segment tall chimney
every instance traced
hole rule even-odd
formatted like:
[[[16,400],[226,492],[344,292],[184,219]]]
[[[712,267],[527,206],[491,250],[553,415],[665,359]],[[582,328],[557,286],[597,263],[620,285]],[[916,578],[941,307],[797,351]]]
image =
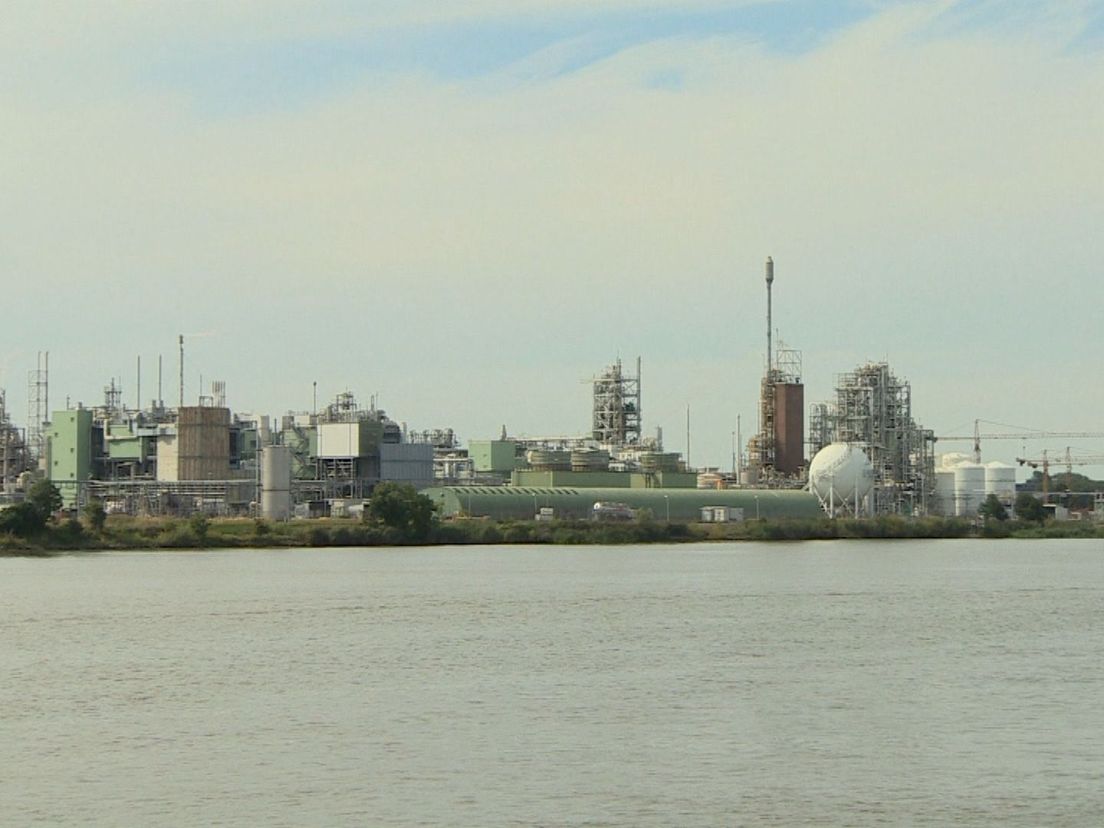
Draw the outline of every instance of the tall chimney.
[[[768,257],[766,261],[767,308],[767,341],[768,375],[773,369],[772,330],[772,284],[774,280],[774,269],[772,257]]]

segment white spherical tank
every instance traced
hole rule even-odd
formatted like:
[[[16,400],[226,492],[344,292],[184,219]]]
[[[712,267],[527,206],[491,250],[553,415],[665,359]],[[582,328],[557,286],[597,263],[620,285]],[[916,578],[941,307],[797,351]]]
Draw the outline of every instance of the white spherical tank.
[[[853,510],[864,500],[873,488],[873,469],[867,456],[859,447],[844,443],[832,443],[819,451],[810,463],[809,470],[810,489],[826,504],[845,506]]]
[[[946,517],[955,516],[955,474],[953,469],[937,469],[935,473],[935,495],[937,499],[937,513]]]
[[[985,490],[985,467],[981,465],[972,463],[961,463],[954,468],[955,482],[954,496],[956,505],[955,514],[960,517],[975,517],[984,498]]]
[[[1003,503],[1011,503],[1015,496],[1016,471],[1014,467],[997,461],[993,461],[985,465],[985,496],[992,494],[997,496]]]
[[[261,452],[261,513],[264,518],[272,520],[288,520],[291,513],[291,454],[290,447],[273,445],[264,447]]]

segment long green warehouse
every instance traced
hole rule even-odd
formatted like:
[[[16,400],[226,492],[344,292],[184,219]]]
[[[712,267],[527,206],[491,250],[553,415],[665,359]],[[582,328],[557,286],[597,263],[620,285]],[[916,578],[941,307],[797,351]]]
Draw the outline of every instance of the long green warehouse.
[[[706,489],[542,488],[511,486],[443,487],[428,489],[423,492],[433,500],[441,517],[464,515],[502,520],[532,520],[541,508],[550,507],[558,519],[587,519],[593,515],[595,503],[621,503],[635,510],[648,509],[657,521],[670,520],[684,522],[700,520],[701,508],[724,506],[742,509],[745,519],[817,518],[825,516],[816,496],[806,491],[763,489],[736,489],[722,490]]]

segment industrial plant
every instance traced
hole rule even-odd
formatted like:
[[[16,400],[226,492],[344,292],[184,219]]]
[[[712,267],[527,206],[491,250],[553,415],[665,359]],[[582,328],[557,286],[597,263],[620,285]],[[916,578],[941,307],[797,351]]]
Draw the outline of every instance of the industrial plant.
[[[813,404],[810,413],[810,452],[815,455],[810,471],[811,488],[832,511],[841,508],[853,514],[927,514],[931,509],[935,487],[934,464],[934,432],[923,428],[913,420],[910,383],[897,379],[886,363],[870,363],[838,376],[834,402]],[[853,460],[844,460],[846,468],[859,474],[845,473],[837,465],[846,453],[837,448],[817,462],[820,452],[832,445],[850,446],[862,452],[870,469],[859,471]]]
[[[374,396],[364,407],[348,389],[310,411],[290,411],[279,416],[231,411],[226,402],[226,383],[216,382],[191,405],[184,398],[184,336],[179,337],[179,398],[174,408],[162,400],[162,361],[157,359],[157,396],[146,405],[126,406],[119,382],[108,382],[100,405],[50,408],[49,354],[41,353],[28,375],[26,427],[19,428],[0,388],[0,508],[18,501],[38,479],[47,479],[58,488],[65,506],[74,510],[98,500],[107,512],[135,515],[188,515],[259,516],[271,519],[357,516],[381,481],[407,483],[429,494],[441,517],[522,519],[650,517],[657,520],[704,521],[882,515],[973,517],[988,494],[1010,508],[1016,493],[1015,468],[1001,463],[981,464],[979,432],[975,424],[975,456],[934,453],[939,436],[915,420],[912,387],[884,362],[868,363],[837,375],[833,400],[813,403],[806,411],[801,352],[785,346],[774,330],[774,261],[765,264],[766,310],[765,368],[758,386],[757,422],[744,451],[733,446],[733,473],[691,468],[681,453],[664,450],[662,428],[645,431],[642,358],[627,368],[619,358],[593,375],[589,429],[579,433],[532,437],[511,435],[505,425],[494,439],[471,439],[465,448],[451,427],[412,431],[377,407]],[[137,400],[141,400],[141,363],[139,359]]]

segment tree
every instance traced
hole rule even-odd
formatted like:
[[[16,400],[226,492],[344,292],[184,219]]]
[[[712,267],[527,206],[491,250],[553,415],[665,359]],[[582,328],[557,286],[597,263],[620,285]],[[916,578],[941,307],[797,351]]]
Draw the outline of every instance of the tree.
[[[32,503],[26,500],[15,505],[0,511],[0,534],[9,534],[25,538],[39,533],[45,528],[46,519]]]
[[[392,482],[382,482],[375,487],[369,502],[367,512],[367,518],[389,527],[401,530],[410,539],[423,539],[427,536],[432,525],[435,504],[426,496],[421,494],[411,485]]]
[[[189,525],[198,542],[201,546],[206,543],[209,529],[209,519],[201,512],[195,512],[189,519]]]
[[[44,479],[35,483],[28,493],[26,501],[41,515],[44,523],[50,519],[63,505],[62,499],[59,491],[50,481]]]
[[[979,508],[979,515],[986,520],[1004,521],[1008,519],[1008,515],[1006,509],[995,494],[989,494]]]
[[[1042,523],[1047,519],[1047,511],[1042,502],[1029,492],[1021,492],[1017,497],[1014,504],[1014,510],[1017,517],[1021,520]]]
[[[107,515],[102,502],[98,499],[91,499],[83,510],[83,515],[87,523],[92,530],[97,533],[102,532],[105,525]]]

